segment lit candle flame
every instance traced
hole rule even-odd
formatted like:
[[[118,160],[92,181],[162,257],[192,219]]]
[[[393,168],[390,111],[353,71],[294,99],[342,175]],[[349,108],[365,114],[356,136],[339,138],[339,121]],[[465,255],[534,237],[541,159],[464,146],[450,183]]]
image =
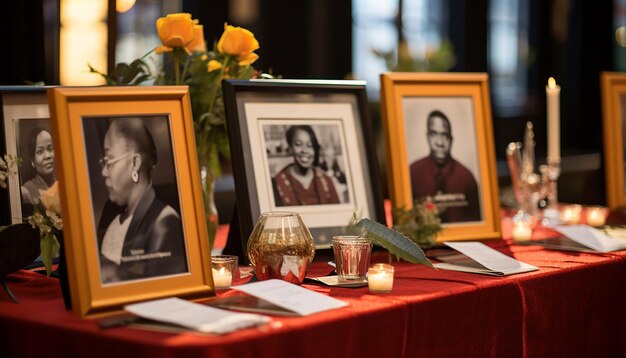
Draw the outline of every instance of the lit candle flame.
[[[556,86],[556,82],[554,78],[552,77],[550,77],[548,81],[548,87],[551,88],[555,88]]]

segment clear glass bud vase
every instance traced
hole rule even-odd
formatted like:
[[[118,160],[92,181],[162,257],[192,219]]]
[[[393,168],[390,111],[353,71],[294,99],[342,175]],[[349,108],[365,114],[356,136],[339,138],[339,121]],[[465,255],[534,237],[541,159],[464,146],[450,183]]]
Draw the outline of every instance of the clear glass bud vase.
[[[210,249],[212,249],[216,238],[217,228],[219,224],[217,208],[215,202],[215,182],[216,178],[206,167],[202,167],[201,172],[203,199],[206,218],[206,223],[208,232],[209,244]]]
[[[259,280],[280,279],[299,285],[303,282],[309,265],[313,259],[315,252],[315,247],[313,239],[308,229],[305,225],[299,213],[291,212],[276,212],[262,213],[248,240],[247,249],[248,257],[256,275]]]

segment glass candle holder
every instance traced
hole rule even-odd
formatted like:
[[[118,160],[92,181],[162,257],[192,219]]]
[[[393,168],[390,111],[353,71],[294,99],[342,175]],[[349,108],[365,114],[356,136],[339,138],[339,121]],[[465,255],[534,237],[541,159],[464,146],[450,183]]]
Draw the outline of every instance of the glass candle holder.
[[[369,267],[368,272],[368,284],[370,292],[381,293],[386,293],[391,292],[393,287],[394,271],[394,267],[388,264],[381,263],[377,263]]]
[[[233,278],[236,277],[238,262],[238,257],[233,255],[215,255],[217,256],[211,256],[211,258],[213,281],[215,288],[227,288],[233,285]]]
[[[531,240],[532,236],[533,228],[536,223],[536,218],[530,214],[520,211],[513,217],[512,238],[515,241],[526,241]]]
[[[371,255],[372,243],[369,239],[357,236],[352,236],[345,235],[341,236],[334,236],[332,241],[333,243],[333,251],[339,283],[345,283],[357,281],[365,281],[366,275],[370,260]]]
[[[531,225],[525,222],[514,222],[513,227],[512,233],[512,237],[514,241],[527,241],[531,239],[532,237],[532,229]]]
[[[571,205],[565,205],[561,210],[561,220],[564,224],[568,224],[572,225],[577,224],[581,221],[582,206],[577,204],[573,204]]]
[[[606,221],[607,212],[608,212],[607,208],[598,206],[592,206],[587,208],[586,209],[586,221],[587,225],[593,226],[595,227],[599,227],[604,225]]]

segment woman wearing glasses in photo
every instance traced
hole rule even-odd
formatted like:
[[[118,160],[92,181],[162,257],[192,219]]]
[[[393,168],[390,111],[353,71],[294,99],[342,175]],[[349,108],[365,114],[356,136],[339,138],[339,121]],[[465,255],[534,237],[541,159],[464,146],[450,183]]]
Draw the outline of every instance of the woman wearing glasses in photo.
[[[46,191],[53,185],[56,180],[55,171],[55,165],[54,148],[50,132],[42,127],[38,127],[30,131],[28,136],[27,151],[23,154],[24,161],[34,169],[35,173],[33,178],[23,183],[21,190],[22,201],[23,205],[22,216],[25,217],[29,215],[26,208],[29,204],[33,205],[39,203],[40,191]]]
[[[100,161],[103,177],[110,201],[123,210],[107,224],[103,236],[99,235],[101,274],[102,282],[106,283],[186,272],[187,268],[180,216],[174,209],[157,198],[152,183],[152,172],[157,162],[156,148],[152,136],[140,118],[119,118],[113,120],[108,128],[104,138],[104,156]],[[105,217],[104,212],[101,221]]]
[[[311,126],[305,125],[293,125],[286,132],[286,139],[289,146],[289,151],[293,158],[293,162],[276,174],[273,180],[275,201],[276,206],[290,206],[307,205],[336,204],[340,202],[333,180],[319,167],[320,153],[320,145]]]

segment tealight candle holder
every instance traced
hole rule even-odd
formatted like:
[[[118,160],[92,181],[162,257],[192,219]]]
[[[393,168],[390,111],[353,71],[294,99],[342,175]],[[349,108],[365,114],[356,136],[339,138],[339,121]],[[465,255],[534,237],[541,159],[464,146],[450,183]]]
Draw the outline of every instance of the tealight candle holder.
[[[577,224],[581,221],[582,206],[577,204],[570,205],[566,205],[562,208],[561,213],[561,220],[564,224],[568,224],[572,225]]]
[[[514,224],[512,232],[512,237],[514,241],[527,241],[531,239],[532,237],[532,230],[531,225],[525,222],[518,222]]]
[[[388,264],[381,263],[377,263],[369,267],[368,272],[368,284],[370,292],[379,293],[386,293],[391,292],[393,285],[394,271],[394,267]]]
[[[238,261],[238,257],[233,255],[217,255],[215,256],[211,256],[212,271],[213,277],[213,281],[215,288],[227,288],[233,285],[233,278],[237,271]]]
[[[594,206],[586,208],[586,223],[591,226],[598,227],[602,226],[606,223],[607,208],[598,206]]]
[[[536,218],[526,212],[520,211],[513,218],[512,239],[515,241],[527,241],[532,239],[533,228],[536,224]]]

